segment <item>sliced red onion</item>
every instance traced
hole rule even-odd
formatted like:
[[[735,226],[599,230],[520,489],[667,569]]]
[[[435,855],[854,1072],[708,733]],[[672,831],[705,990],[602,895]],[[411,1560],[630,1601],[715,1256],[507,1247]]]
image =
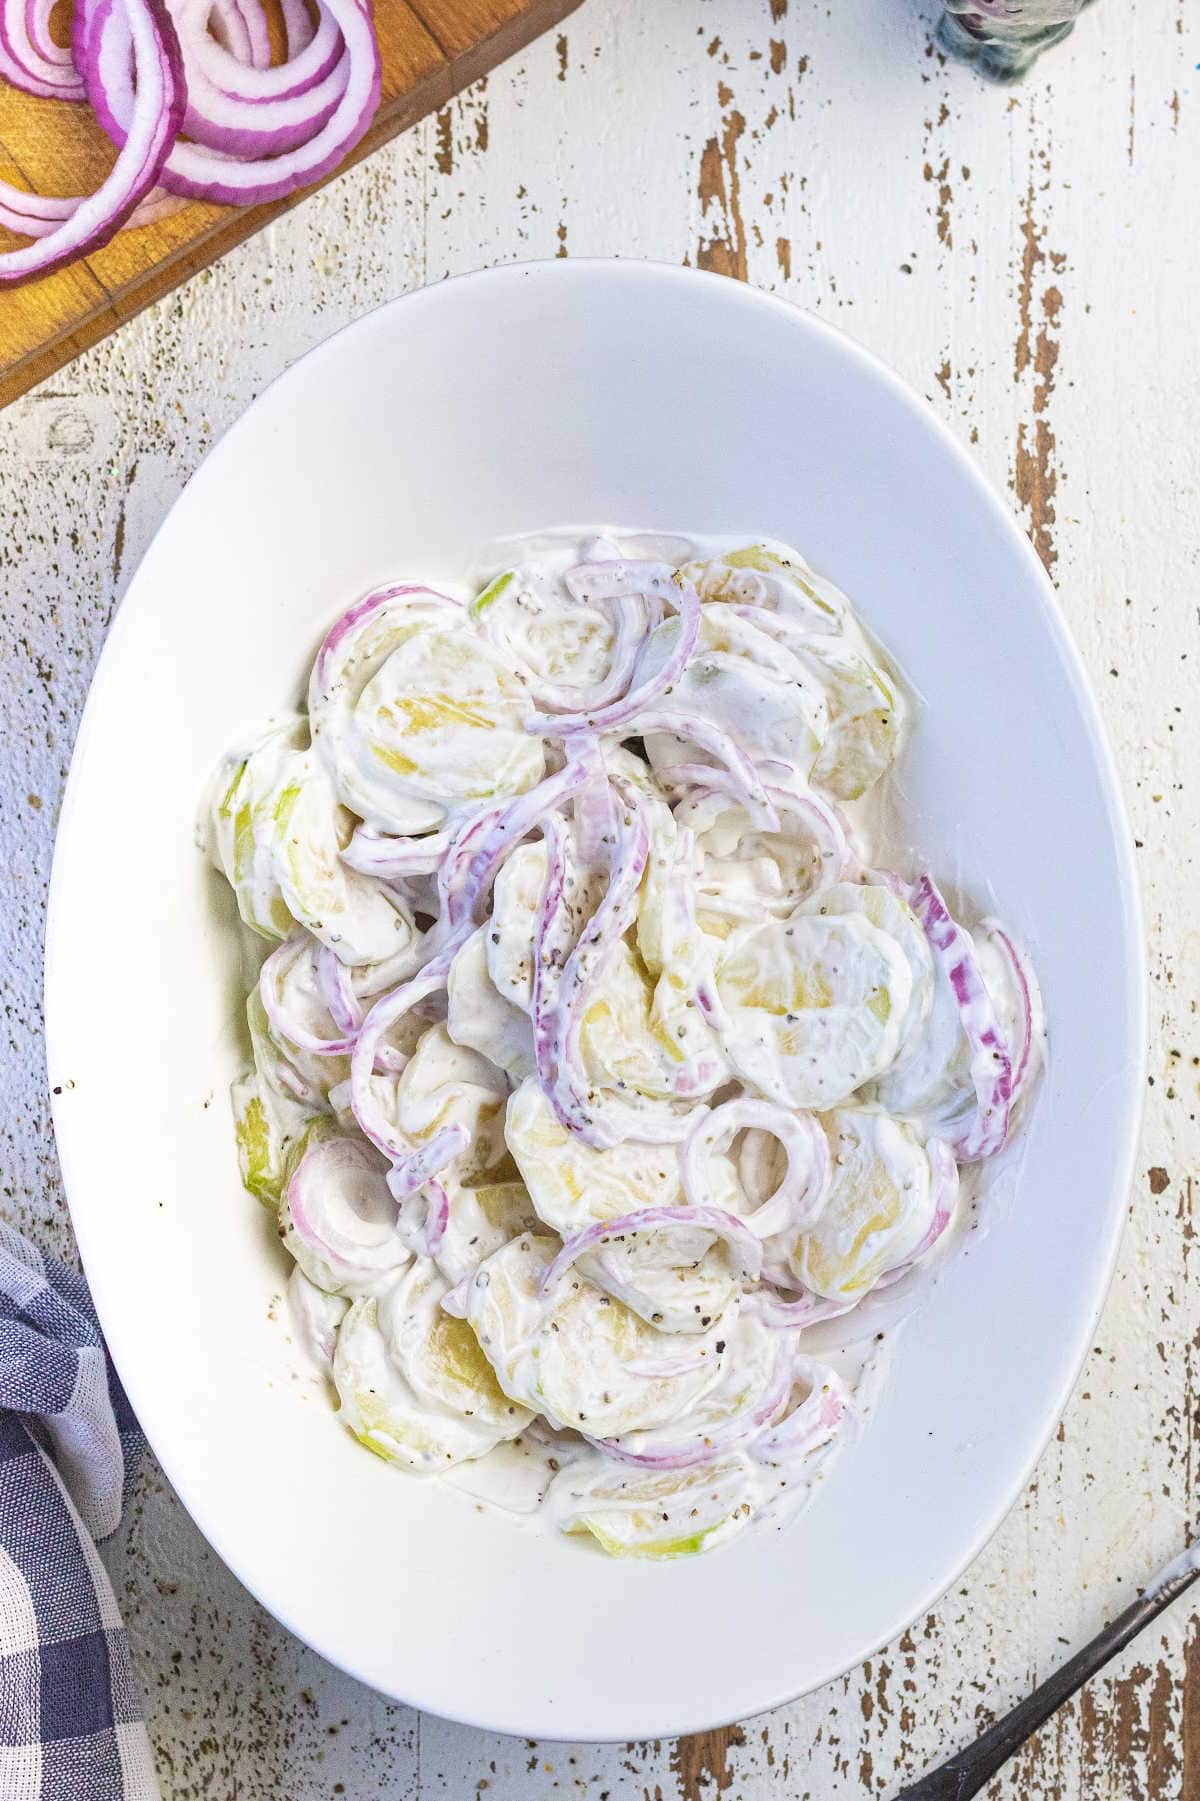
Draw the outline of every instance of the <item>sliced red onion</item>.
[[[790,789],[767,785],[766,794],[782,820],[790,815],[802,823],[818,845],[821,867],[815,886],[819,888],[835,884],[857,865],[857,857],[851,845],[846,824],[836,807],[810,789],[801,794]]]
[[[449,1221],[449,1195],[443,1183],[431,1178],[422,1188],[411,1191],[400,1199],[398,1230],[414,1254],[424,1258],[432,1258],[443,1240]]]
[[[423,584],[405,583],[390,583],[370,591],[345,611],[329,629],[319,648],[313,670],[311,689],[317,699],[328,699],[341,669],[347,643],[367,621],[395,600],[415,596],[425,596],[439,604],[458,604],[452,598]]]
[[[826,1135],[814,1115],[791,1112],[775,1103],[743,1096],[729,1101],[701,1116],[682,1146],[681,1173],[685,1195],[692,1206],[707,1204],[709,1189],[707,1162],[713,1154],[728,1147],[738,1132],[751,1127],[772,1134],[783,1147],[788,1161],[785,1175],[773,1195],[746,1218],[747,1227],[761,1240],[783,1232],[805,1233],[816,1224],[827,1202],[832,1179],[832,1164]]]
[[[214,43],[246,66],[259,69],[269,67],[273,58],[266,15],[258,0],[216,0],[209,13],[208,22],[211,38],[205,33],[204,41]],[[289,33],[288,41],[289,55],[293,53]],[[193,54],[201,46],[192,46]]]
[[[690,1130],[688,1116],[676,1115],[649,1101],[642,1110],[610,1093],[602,1097],[590,1091],[579,1062],[578,1044],[571,1044],[571,1026],[562,1016],[562,974],[569,965],[570,922],[565,901],[567,876],[566,833],[561,821],[551,814],[542,827],[547,851],[547,875],[535,917],[533,937],[533,978],[529,1013],[533,1029],[535,1065],[544,1090],[564,1127],[605,1149],[627,1138],[650,1143],[676,1143]],[[561,1060],[566,1053],[575,1059],[568,1068]]]
[[[586,735],[579,735],[567,742],[564,748],[569,760],[586,759],[592,772],[590,780],[575,794],[573,809],[578,855],[585,865],[602,860],[603,847],[611,840],[615,830],[616,801],[604,765],[603,754],[597,740]]]
[[[156,183],[180,127],[186,96],[177,38],[161,0],[118,0],[126,40],[124,82],[127,97],[126,134],[112,171],[96,193],[83,200],[56,230],[19,249],[0,253],[0,287],[41,275],[108,242]]]
[[[383,1042],[386,1033],[423,999],[445,988],[452,957],[459,947],[458,942],[442,950],[424,969],[375,1003],[364,1020],[353,1049],[351,1065],[351,1105],[362,1134],[401,1169],[408,1171],[417,1168],[411,1146],[390,1122],[373,1093],[372,1080],[378,1055],[387,1048]],[[458,1155],[466,1135],[459,1126],[440,1134],[431,1142],[446,1151],[449,1136],[454,1136],[456,1147],[450,1154]],[[444,1163],[426,1168],[422,1181],[437,1173]]]
[[[643,820],[636,813],[628,814],[619,822],[608,889],[568,959],[561,977],[553,1041],[550,1055],[553,1079],[546,1093],[562,1124],[599,1148],[608,1148],[619,1139],[611,1136],[612,1129],[589,1104],[588,1086],[579,1045],[582,1019],[601,974],[635,915],[640,884],[649,856],[649,836]]]
[[[307,951],[309,939],[297,936],[287,940],[266,958],[260,971],[259,992],[272,1032],[299,1050],[318,1056],[348,1056],[353,1051],[355,1040],[353,1034],[330,1039],[319,1037],[298,1024],[285,1012],[279,993],[281,980],[296,958]]]
[[[301,1105],[315,1112],[322,1111],[324,1104],[322,1094],[316,1086],[306,1080],[294,1066],[280,1058],[273,1070],[280,1086],[295,1100]]]
[[[849,1413],[850,1398],[846,1387],[833,1370],[806,1357],[796,1357],[793,1378],[804,1381],[811,1391],[803,1403],[774,1428],[753,1440],[749,1446],[750,1454],[759,1462],[781,1463],[807,1456],[832,1440]]]
[[[723,1209],[710,1206],[681,1206],[677,1207],[652,1207],[605,1222],[595,1223],[567,1239],[541,1277],[540,1292],[545,1294],[557,1283],[578,1258],[598,1245],[642,1232],[677,1227],[710,1232],[728,1244],[739,1273],[752,1279],[758,1275],[762,1258],[761,1242],[743,1220]]]
[[[958,1163],[951,1148],[942,1139],[934,1138],[927,1142],[926,1151],[931,1167],[933,1198],[933,1215],[927,1233],[908,1258],[900,1273],[923,1258],[941,1238],[952,1220],[958,1203],[960,1188]]]
[[[779,818],[768,797],[754,762],[723,729],[700,716],[688,715],[665,709],[650,709],[641,713],[635,724],[642,735],[663,734],[690,741],[717,759],[731,778],[731,791],[760,830],[779,832]]]
[[[58,197],[31,195],[0,179],[0,225],[16,234],[36,239],[48,237],[73,216],[78,207],[83,204],[83,197]],[[128,230],[151,224],[178,211],[186,202],[156,186],[135,208],[121,229]]]
[[[564,956],[570,930],[565,908],[564,841],[552,831],[548,840],[548,875],[534,925],[534,978],[537,1001],[533,1007],[535,1059],[543,1088],[562,1125],[597,1148],[610,1148],[626,1139],[661,1144],[680,1142],[690,1129],[689,1117],[650,1100],[643,1107],[610,1092],[601,1095],[591,1088],[584,1069],[579,1041],[582,1022],[603,966],[635,916],[641,877],[648,859],[649,841],[642,821],[635,813],[616,821],[609,887],[570,956]]]
[[[622,697],[604,706],[589,708],[573,714],[535,714],[525,721],[525,729],[532,733],[566,738],[582,732],[599,734],[630,724],[642,710],[654,706],[680,677],[695,648],[700,624],[700,600],[692,583],[679,583],[669,582],[679,621],[678,640],[660,669]],[[589,573],[600,578],[612,599],[642,593],[650,581],[662,581],[663,565],[620,564],[589,565]]]
[[[51,22],[56,0],[25,0],[24,9],[25,25],[29,40],[36,52],[50,63],[62,68],[73,68],[73,58],[70,48],[59,45],[54,39],[51,29]]]
[[[432,1178],[421,1187],[405,1190],[404,1194],[396,1194],[392,1171],[387,1181],[387,1187],[400,1206],[398,1231],[415,1257],[431,1257],[436,1254],[450,1222],[450,1197],[444,1184]]]
[[[322,944],[317,954],[317,971],[319,987],[326,1006],[337,1029],[347,1037],[355,1037],[365,1018],[365,1010],[355,991],[349,970],[328,946]]]
[[[568,956],[569,918],[565,896],[567,871],[565,826],[553,813],[543,822],[543,838],[547,860],[546,877],[534,921],[532,978],[530,1008],[535,1064],[543,1088],[550,1094],[556,1081],[555,1054],[560,971]]]
[[[305,144],[328,122],[345,90],[350,70],[349,55],[338,55],[319,80],[296,79],[288,64],[264,70],[244,69],[207,34],[206,23],[211,0],[168,0],[183,46],[189,103],[181,130],[195,143],[241,158],[276,156]],[[215,81],[207,65],[212,58],[223,60],[222,82]],[[204,41],[211,47],[207,54],[196,52]]]
[[[837,1301],[824,1299],[806,1290],[798,1300],[783,1300],[763,1288],[753,1298],[757,1309],[766,1325],[779,1328],[802,1329],[843,1315],[853,1310],[863,1297]]]
[[[77,102],[86,100],[86,93],[70,52],[57,45],[50,34],[49,23],[53,0],[0,0],[0,75],[16,87],[37,97]]]
[[[936,963],[945,971],[959,1008],[963,1028],[971,1053],[971,1072],[977,1098],[976,1112],[950,1142],[955,1155],[963,1161],[981,1160],[1001,1150],[1007,1138],[1014,1093],[1013,1067],[993,1002],[982,977],[970,936],[954,919],[931,877],[925,874],[914,883],[908,898],[924,929]]]
[[[446,1188],[439,1182],[432,1180],[428,1184],[428,1209],[425,1228],[426,1255],[431,1257],[435,1255],[445,1235],[449,1221],[449,1197]]]
[[[689,1128],[686,1116],[675,1116],[649,1102],[643,1111],[610,1094],[602,1098],[589,1090],[580,1065],[578,1045],[572,1042],[571,1023],[563,1016],[562,977],[572,960],[568,952],[571,930],[566,901],[567,867],[565,827],[553,814],[544,822],[543,834],[547,852],[547,876],[535,916],[533,938],[533,975],[529,1013],[533,1030],[535,1064],[542,1087],[564,1127],[605,1149],[627,1138],[648,1142],[679,1142]],[[575,1059],[569,1067],[561,1061],[567,1054]]]
[[[564,583],[576,599],[585,604],[600,600],[617,601],[630,598],[652,598],[678,609],[680,593],[686,584],[677,579],[677,570],[669,563],[617,557],[594,557],[573,566],[564,576]]]
[[[313,21],[304,0],[280,0],[280,9],[283,20],[289,60],[293,60],[313,40],[318,28]],[[258,0],[251,0],[252,5]]]
[[[1045,1028],[1045,1015],[1040,989],[1029,957],[1015,942],[1006,928],[997,919],[987,919],[982,922],[982,927],[999,951],[1009,970],[1016,995],[1021,1019],[1021,1038],[1013,1053],[1012,1096],[1015,1105],[1032,1070],[1035,1048],[1040,1044]]]
[[[400,1202],[415,1194],[431,1182],[433,1177],[463,1153],[470,1143],[470,1133],[464,1125],[457,1123],[438,1130],[432,1138],[415,1149],[410,1149],[399,1155],[392,1153],[395,1161],[387,1179],[393,1198]]]
[[[282,983],[294,960],[311,945],[306,936],[298,935],[286,941],[266,959],[260,972],[259,993],[273,1033],[300,1051],[321,1057],[348,1056],[353,1051],[364,1011],[351,986],[349,974],[327,947],[322,947],[317,960],[318,986],[339,1035],[327,1038],[315,1034],[299,1024],[286,1012],[281,995]],[[375,1068],[381,1071],[401,1073],[408,1059],[392,1045],[381,1042],[375,1051]],[[329,1001],[336,980],[338,984],[339,1008],[345,1017],[354,1018],[347,1010],[346,989],[352,1002],[358,1023],[342,1027]],[[322,974],[322,957],[328,957],[342,973],[336,978],[325,964],[326,973]]]
[[[552,811],[592,779],[595,767],[588,758],[568,760],[564,768],[513,799],[484,809],[461,826],[439,868],[438,884],[443,926],[454,934],[474,925],[480,901],[486,895],[505,856]]]
[[[343,1279],[357,1279],[394,1269],[407,1261],[408,1251],[394,1230],[394,1207],[388,1195],[385,1178],[370,1150],[355,1138],[322,1138],[306,1149],[287,1188],[287,1216],[300,1241]]]
[[[541,706],[566,714],[601,709],[624,694],[633,675],[638,655],[649,631],[647,608],[644,603],[636,609],[622,608],[616,613],[614,644],[609,666],[602,678],[589,686],[559,682],[534,670],[515,652],[494,609],[485,610],[482,621],[484,632],[521,674],[531,699]],[[590,600],[590,594],[580,592],[573,578],[586,573],[594,565],[581,565],[564,576],[565,584],[578,601]]]
[[[379,834],[360,824],[356,829],[349,843],[341,852],[342,861],[355,870],[385,880],[436,873],[454,840],[454,833],[447,829],[412,838],[395,837]]]
[[[341,35],[331,14],[321,6],[315,33],[306,8],[296,0],[283,8],[288,54],[286,63],[272,66],[268,39],[266,61],[259,61],[256,54],[240,54],[232,43],[226,47],[195,28],[195,22],[208,0],[176,0],[177,16],[182,22],[184,8],[190,27],[185,42],[191,86],[193,72],[227,96],[254,104],[283,101],[314,93],[336,70],[343,51]]]
[[[360,140],[377,110],[381,80],[380,51],[368,11],[356,0],[321,0],[342,34],[347,62],[347,79],[331,115],[304,141],[275,157],[255,154],[238,161],[202,144],[175,142],[162,168],[162,184],[174,193],[225,204],[256,204],[284,197],[332,172]],[[82,69],[90,100],[105,131],[121,144],[135,111],[127,72],[128,36],[120,6],[131,0],[102,0],[89,30]],[[314,128],[321,114],[313,113]],[[299,97],[308,104],[312,95]]]
[[[720,1426],[696,1439],[651,1451],[640,1452],[627,1447],[620,1438],[601,1439],[582,1434],[593,1447],[606,1453],[618,1461],[642,1469],[681,1470],[707,1464],[753,1437],[778,1416],[788,1401],[794,1382],[790,1361],[785,1359],[783,1370],[772,1384],[767,1394]]]

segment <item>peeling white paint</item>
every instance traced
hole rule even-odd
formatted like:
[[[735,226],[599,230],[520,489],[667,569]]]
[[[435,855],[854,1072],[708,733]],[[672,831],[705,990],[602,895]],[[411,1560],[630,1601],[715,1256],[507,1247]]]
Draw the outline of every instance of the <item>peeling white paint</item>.
[[[1125,780],[1147,905],[1153,1027],[1147,1124],[1119,1275],[1061,1434],[997,1539],[929,1620],[845,1680],[732,1736],[636,1747],[529,1746],[417,1718],[339,1676],[265,1617],[211,1554],[151,1467],[111,1560],[148,1699],[167,1801],[347,1797],[719,1801],[888,1795],[1022,1693],[1181,1547],[1200,1516],[1200,1271],[1191,1198],[1200,1150],[1200,939],[1195,903],[1200,778],[1197,398],[1200,394],[1195,198],[1200,146],[1200,39],[1184,0],[1099,5],[1021,90],[989,89],[928,51],[934,0],[654,0],[589,0],[564,28],[228,257],[0,416],[0,579],[5,637],[0,710],[0,956],[4,985],[3,1207],[56,1248],[70,1244],[49,1134],[40,1038],[40,945],[54,818],[86,684],[118,594],[184,479],[249,399],[308,347],[382,300],[466,267],[535,256],[624,253],[678,263],[732,259],[751,280],[812,308],[871,346],[928,397],[1035,531],[1100,698]],[[989,1790],[992,1801],[1196,1801],[1200,1794],[1200,1638],[1184,1600]]]

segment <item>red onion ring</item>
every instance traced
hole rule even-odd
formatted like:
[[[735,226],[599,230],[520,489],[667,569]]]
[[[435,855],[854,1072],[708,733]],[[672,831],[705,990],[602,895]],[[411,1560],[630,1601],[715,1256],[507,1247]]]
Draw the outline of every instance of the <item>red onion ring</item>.
[[[204,33],[204,42],[211,42],[248,67],[259,69],[269,67],[272,59],[271,43],[265,12],[257,0],[214,0],[208,19],[208,33]],[[292,51],[289,35],[289,56]],[[198,51],[202,45],[193,47]]]
[[[764,783],[763,792],[778,816],[780,833],[785,818],[790,814],[801,820],[807,832],[818,844],[822,866],[816,886],[823,887],[837,882],[854,859],[845,824],[834,806],[809,790],[802,794]],[[681,764],[670,766],[663,774],[671,784],[684,784],[725,794],[742,804],[745,789],[730,769],[709,765]]]
[[[931,1166],[934,1202],[933,1216],[928,1231],[902,1267],[907,1269],[924,1257],[941,1238],[952,1220],[958,1202],[960,1187],[958,1164],[950,1147],[942,1139],[932,1138],[925,1147]]]
[[[484,632],[522,675],[531,697],[540,706],[568,714],[601,708],[623,695],[633,674],[638,654],[649,630],[647,608],[643,605],[638,614],[622,607],[617,614],[613,649],[608,670],[600,680],[589,687],[558,682],[540,674],[518,657],[493,611],[485,611],[482,622]],[[592,598],[586,587],[581,591],[576,578],[586,576],[595,564],[580,564],[564,576],[564,583],[577,600],[585,602]]]
[[[310,93],[331,75],[342,55],[342,37],[331,15],[321,7],[315,33],[306,8],[297,0],[283,7],[288,57],[286,62],[276,66],[271,63],[269,39],[265,62],[250,54],[240,55],[234,45],[225,46],[207,34],[189,31],[185,41],[189,56],[189,87],[192,83],[192,69],[229,97],[251,103],[283,101]],[[187,0],[187,10],[193,19],[206,0]]]
[[[84,197],[61,197],[31,195],[0,179],[0,224],[15,234],[37,239],[49,236],[83,204]],[[187,203],[155,186],[126,219],[123,231],[151,224],[180,210]]]
[[[184,51],[188,104],[181,131],[193,142],[232,156],[249,158],[272,156],[295,149],[313,137],[330,119],[345,89],[350,67],[348,55],[336,55],[319,80],[297,78],[287,64],[262,70],[246,70],[207,35],[206,22],[210,0],[168,0]],[[204,40],[212,47],[209,56],[224,59],[226,79],[216,81],[206,65],[209,58],[195,50]],[[254,90],[249,95],[238,90],[238,76]]]
[[[1009,969],[1017,995],[1021,1019],[1021,1041],[1013,1060],[1012,1092],[1014,1106],[1031,1072],[1034,1050],[1044,1031],[1044,1010],[1039,987],[1030,959],[1017,945],[1003,925],[994,918],[982,921],[982,928],[998,948]]]
[[[321,1057],[346,1056],[353,1051],[355,1040],[352,1035],[331,1039],[322,1038],[297,1025],[285,1012],[279,996],[279,982],[296,957],[307,949],[306,938],[294,937],[287,940],[266,958],[260,971],[259,992],[272,1032],[301,1051]]]
[[[459,1123],[438,1130],[429,1141],[395,1159],[387,1178],[388,1190],[399,1204],[432,1182],[432,1178],[465,1150],[471,1140],[466,1127]]]
[[[772,1385],[766,1397],[748,1406],[723,1425],[696,1441],[665,1447],[656,1451],[639,1452],[626,1447],[619,1438],[602,1439],[581,1434],[593,1447],[630,1466],[646,1469],[681,1470],[707,1464],[755,1435],[781,1412],[789,1399],[794,1382],[790,1360],[786,1360],[782,1374]]]
[[[341,851],[341,860],[354,870],[385,880],[436,873],[454,839],[454,832],[445,830],[411,838],[384,836],[360,824],[355,830],[349,844]]]
[[[321,945],[317,955],[317,976],[322,997],[336,1027],[347,1037],[355,1037],[363,1022],[365,1011],[354,989],[352,979],[347,968],[327,945]]]
[[[640,884],[649,856],[649,835],[639,814],[633,812],[620,821],[608,889],[580,936],[563,969],[549,1057],[554,1076],[547,1095],[562,1124],[598,1148],[609,1148],[620,1139],[596,1112],[589,1112],[579,1041],[583,1015],[596,982],[635,915]]]
[[[293,960],[306,949],[306,939],[300,935],[287,940],[264,961],[259,978],[259,993],[272,1033],[302,1052],[321,1057],[348,1056],[352,1054],[364,1011],[350,985],[349,991],[354,1010],[348,1012],[343,989],[350,984],[349,972],[343,972],[339,1011],[347,1018],[357,1013],[357,1024],[343,1027],[329,1002],[334,977],[322,974],[322,958],[327,957],[342,970],[333,953],[322,947],[317,963],[318,983],[322,996],[341,1037],[324,1038],[312,1033],[292,1020],[283,1007],[279,991],[281,982]],[[375,1050],[375,1068],[381,1072],[400,1073],[408,1060],[401,1051],[382,1041]]]
[[[48,31],[53,0],[0,0],[0,75],[21,90],[38,97],[78,102],[86,100],[86,94],[70,52],[57,45]]]
[[[441,1244],[449,1223],[449,1195],[444,1185],[436,1179],[430,1179],[423,1188],[407,1194],[400,1205],[398,1229],[415,1256],[432,1258]]]
[[[827,1300],[808,1291],[804,1292],[801,1298],[793,1301],[784,1300],[764,1290],[754,1297],[755,1305],[765,1324],[776,1328],[800,1329],[842,1316],[858,1306],[863,1297],[859,1295],[844,1301]]]
[[[346,641],[369,619],[395,600],[423,595],[440,604],[457,605],[452,598],[423,584],[405,583],[389,583],[370,591],[345,610],[328,630],[318,650],[310,682],[310,713],[316,710],[312,702],[329,699],[340,672],[347,647]]]
[[[946,973],[960,1010],[963,1030],[971,1051],[971,1074],[978,1100],[974,1116],[949,1142],[957,1157],[964,1161],[982,1160],[1000,1151],[1007,1139],[1014,1093],[1013,1068],[994,1005],[980,973],[974,947],[967,932],[956,923],[930,875],[922,875],[910,890],[910,902],[924,929],[935,961]]]
[[[768,797],[753,760],[719,727],[704,718],[660,709],[643,712],[637,720],[637,731],[643,735],[662,734],[693,742],[723,765],[731,780],[731,791],[759,828],[769,832],[779,832],[779,818]]]
[[[329,1164],[342,1168],[351,1163],[364,1175],[375,1175],[366,1147],[351,1138],[325,1138],[310,1145],[301,1158],[287,1189],[286,1206],[289,1221],[303,1243],[342,1275],[358,1276],[365,1271],[384,1272],[406,1261],[408,1252],[399,1239],[386,1238],[378,1245],[367,1245],[340,1231],[328,1211],[328,1197],[337,1190],[329,1181]],[[318,1212],[324,1210],[325,1218],[319,1228],[309,1206],[310,1195]]]
[[[353,1048],[351,1060],[351,1107],[363,1135],[405,1173],[417,1167],[411,1146],[390,1123],[372,1093],[371,1080],[385,1033],[420,1001],[444,988],[453,956],[461,940],[444,948],[424,969],[376,1002],[366,1015]],[[447,1153],[440,1164],[426,1169],[422,1180],[427,1180],[465,1147],[467,1133],[458,1126],[441,1131],[422,1152],[427,1154],[434,1144]],[[456,1149],[448,1150],[450,1138],[454,1138]]]
[[[540,1081],[547,1092],[552,1091],[557,1073],[554,1057],[557,1020],[555,1012],[561,979],[554,953],[565,962],[569,931],[569,919],[565,901],[566,875],[566,830],[561,820],[553,813],[543,822],[543,838],[547,859],[546,877],[534,921],[532,978],[530,1008],[535,1064]]]
[[[589,864],[601,860],[603,847],[611,838],[615,829],[615,808],[612,787],[606,771],[603,752],[598,740],[582,734],[565,742],[564,748],[568,759],[586,759],[594,772],[591,779],[575,796],[573,808],[577,849],[582,862]]]
[[[692,583],[677,584],[672,578],[669,583],[679,622],[678,640],[660,669],[638,687],[606,705],[566,714],[534,714],[524,724],[529,733],[567,738],[582,732],[602,733],[631,723],[643,709],[653,706],[679,680],[696,645],[700,622],[700,599]],[[589,565],[592,574],[602,573],[612,599],[645,593],[649,582],[662,582],[665,565],[623,563]]]
[[[118,0],[126,36],[127,132],[111,173],[93,195],[85,198],[55,230],[18,249],[0,253],[0,287],[43,275],[84,253],[100,248],[114,236],[159,179],[180,125],[187,99],[177,38],[161,0]],[[131,70],[136,68],[136,89]]]
[[[162,184],[173,193],[228,204],[256,204],[284,197],[332,172],[361,139],[378,107],[381,78],[379,47],[368,13],[358,0],[321,0],[342,33],[348,65],[346,83],[332,112],[305,140],[274,157],[255,154],[235,161],[205,145],[175,142],[161,169]],[[120,144],[135,110],[127,68],[128,36],[120,6],[131,0],[101,0],[89,30],[81,69],[90,100],[104,130]]]
[[[686,1198],[692,1206],[707,1204],[698,1198],[707,1192],[706,1160],[719,1149],[726,1149],[738,1132],[749,1127],[768,1132],[782,1144],[787,1158],[787,1170],[776,1191],[745,1220],[748,1227],[761,1240],[783,1232],[805,1232],[817,1223],[827,1201],[832,1178],[832,1164],[826,1135],[815,1118],[807,1113],[793,1114],[769,1101],[739,1096],[700,1116],[681,1149],[681,1177]]]
[[[749,1452],[756,1461],[777,1463],[808,1455],[830,1441],[841,1426],[849,1411],[849,1396],[843,1383],[833,1370],[806,1357],[797,1356],[794,1366],[794,1375],[807,1383],[811,1392],[802,1404],[771,1430],[751,1442]]]
[[[595,769],[587,757],[568,761],[564,768],[514,799],[495,804],[468,819],[456,835],[438,870],[438,885],[443,921],[452,934],[474,924],[480,900],[487,894],[503,859],[544,817],[590,781]]]
[[[55,40],[50,29],[55,0],[25,0],[24,10],[26,31],[30,42],[37,53],[52,64],[73,69],[73,60],[70,48],[59,45]]]
[[[560,1250],[544,1270],[539,1289],[543,1295],[557,1283],[580,1256],[602,1243],[646,1231],[677,1227],[707,1231],[728,1243],[741,1274],[754,1279],[761,1268],[762,1248],[760,1241],[744,1220],[720,1208],[709,1206],[681,1206],[677,1207],[652,1207],[605,1222],[595,1223],[565,1240]]]

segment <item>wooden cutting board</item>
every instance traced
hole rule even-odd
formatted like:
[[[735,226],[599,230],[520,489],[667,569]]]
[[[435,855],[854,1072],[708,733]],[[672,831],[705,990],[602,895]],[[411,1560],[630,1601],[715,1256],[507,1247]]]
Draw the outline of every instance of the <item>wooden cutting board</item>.
[[[8,403],[303,198],[304,191],[284,201],[245,210],[194,202],[157,224],[121,233],[101,251],[38,281],[0,292],[0,407]],[[380,108],[365,138],[347,162],[356,161],[434,109],[571,12],[581,0],[376,0],[375,17],[382,52],[383,84]],[[86,107],[29,98],[0,81],[0,175],[16,184],[51,193],[85,193],[96,188],[115,154]],[[0,249],[19,244],[0,227]]]

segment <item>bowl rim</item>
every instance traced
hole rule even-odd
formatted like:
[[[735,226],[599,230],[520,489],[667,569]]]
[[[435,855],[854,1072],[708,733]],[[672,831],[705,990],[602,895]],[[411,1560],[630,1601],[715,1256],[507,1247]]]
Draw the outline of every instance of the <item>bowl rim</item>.
[[[585,282],[591,274],[689,287],[722,283],[732,305],[781,314],[789,323],[828,341],[869,379],[886,387],[915,424],[941,444],[1022,559],[1064,663],[1096,766],[1100,790],[1113,830],[1117,882],[1125,928],[1123,983],[1130,1027],[1122,1090],[1125,1118],[1111,1193],[1129,1195],[1143,1115],[1147,1054],[1147,996],[1143,912],[1122,785],[1091,684],[1052,583],[1022,526],[950,427],[890,366],[848,332],[781,296],[713,272],[647,259],[614,257],[529,259],[466,271],[392,297],[338,328],[282,369],[239,413],[208,450],[162,517],[125,587],[93,671],[72,754],[56,834],[47,906],[43,978],[47,1068],[53,1070],[69,1033],[70,1002],[55,979],[55,949],[67,909],[60,843],[69,837],[81,785],[78,773],[93,724],[97,679],[113,647],[119,648],[142,608],[139,579],[159,536],[178,509],[187,505],[200,472],[231,457],[247,419],[275,392],[330,355],[348,336],[378,328],[382,316],[437,304],[442,291],[520,281]],[[1068,1402],[1110,1291],[1129,1207],[1113,1203],[1109,1209],[1092,1306],[1077,1317],[1073,1346],[1030,1458],[997,1494],[953,1568],[931,1586],[916,1610],[899,1619],[815,1685],[785,1685],[739,1718],[751,1720],[839,1680],[932,1608],[975,1561],[1019,1500]],[[268,1595],[237,1554],[225,1550],[225,1533],[187,1476],[176,1475],[174,1453],[163,1456],[147,1430],[147,1440],[175,1492],[202,1536],[250,1594],[298,1640],[366,1687],[461,1726],[549,1742],[620,1743],[628,1734],[590,1735],[543,1716],[528,1727],[488,1716],[486,1708],[455,1709],[409,1700],[381,1687],[343,1652],[332,1652],[293,1622],[290,1606]],[[70,1198],[84,1189],[80,1150],[62,1096],[51,1093],[51,1114],[70,1219],[86,1272],[99,1227]],[[97,1313],[126,1394],[138,1415],[139,1361],[129,1350],[119,1318],[106,1319],[102,1297],[96,1296]],[[728,1716],[704,1710],[683,1721],[664,1725],[656,1735],[664,1738],[727,1726]]]

